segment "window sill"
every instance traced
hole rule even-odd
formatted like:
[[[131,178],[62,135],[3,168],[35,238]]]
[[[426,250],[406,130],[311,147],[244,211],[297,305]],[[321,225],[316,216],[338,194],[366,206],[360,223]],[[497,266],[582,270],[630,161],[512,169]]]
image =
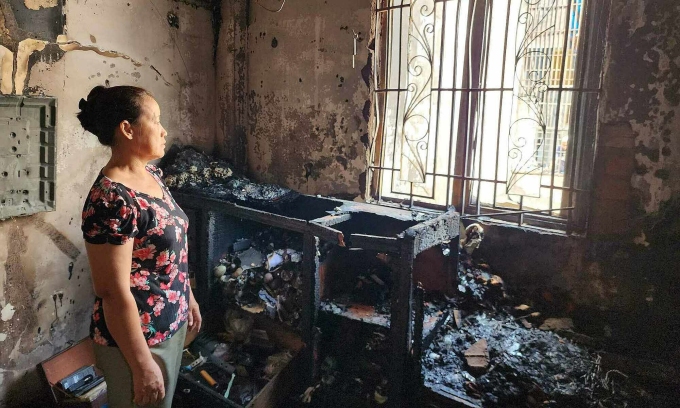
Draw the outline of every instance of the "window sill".
[[[468,225],[477,222],[483,225],[488,225],[510,230],[531,232],[543,235],[558,236],[568,238],[586,239],[586,233],[568,232],[564,230],[553,229],[531,225],[518,225],[515,223],[496,219],[488,217],[481,216],[477,219],[469,218],[464,220]]]
[[[547,225],[561,225],[566,226],[566,220],[554,218],[538,216],[534,214],[529,214],[525,215],[532,222],[544,225],[535,225],[527,223],[519,225],[517,221],[511,221],[499,219],[499,217],[514,218],[518,215],[498,215],[503,210],[494,210],[493,217],[485,214],[475,215],[467,213],[463,216],[468,218],[461,220],[468,225],[477,222],[486,225],[490,225],[503,228],[532,232],[544,235],[558,236],[574,238],[586,238],[586,232],[567,231],[562,228],[552,228]],[[399,202],[369,199],[367,203],[398,209],[409,210],[413,212],[434,215],[440,214],[446,211],[442,206],[425,207],[415,203],[411,206]]]

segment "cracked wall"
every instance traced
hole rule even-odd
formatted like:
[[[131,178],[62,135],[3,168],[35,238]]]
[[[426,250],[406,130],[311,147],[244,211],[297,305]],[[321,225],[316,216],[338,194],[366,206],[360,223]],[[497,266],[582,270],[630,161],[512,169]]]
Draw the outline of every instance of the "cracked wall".
[[[57,211],[0,222],[0,326],[0,406],[15,407],[29,396],[41,399],[35,365],[65,347],[67,343],[87,336],[93,295],[80,227],[80,214],[84,198],[99,170],[108,160],[108,150],[99,145],[95,137],[83,131],[76,118],[78,101],[95,85],[137,85],[150,90],[159,102],[169,141],[195,145],[210,152],[214,144],[214,82],[212,10],[196,2],[183,2],[168,0],[130,0],[118,2],[100,0],[68,1],[62,6],[48,0],[0,0],[0,90],[3,94],[46,95],[58,98],[57,189]],[[52,24],[55,9],[66,24],[57,31]],[[177,24],[169,24],[167,16],[171,11]]]
[[[247,42],[247,93],[245,97],[247,112],[246,137],[248,171],[258,181],[278,183],[304,193],[331,195],[352,199],[362,194],[361,180],[366,169],[364,140],[367,140],[368,118],[364,110],[370,95],[368,85],[362,77],[362,70],[368,64],[367,38],[370,32],[371,16],[370,1],[350,0],[341,3],[303,0],[287,3],[280,13],[273,13],[251,3]],[[353,30],[359,34],[355,67],[352,67]]]

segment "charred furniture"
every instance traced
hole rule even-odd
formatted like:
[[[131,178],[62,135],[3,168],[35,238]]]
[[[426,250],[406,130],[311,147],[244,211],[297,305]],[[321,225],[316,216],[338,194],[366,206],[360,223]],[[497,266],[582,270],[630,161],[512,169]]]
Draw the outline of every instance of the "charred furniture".
[[[215,281],[212,271],[227,247],[253,229],[274,227],[300,236],[303,241],[300,325],[295,329],[280,323],[280,330],[290,331],[299,336],[306,346],[299,358],[302,365],[300,383],[308,383],[317,372],[320,362],[314,358],[319,355],[319,325],[327,314],[369,325],[377,325],[389,330],[388,339],[390,358],[388,404],[392,406],[406,406],[403,391],[407,379],[411,377],[414,361],[419,361],[422,342],[423,320],[422,303],[414,301],[413,269],[419,255],[426,250],[452,240],[456,242],[459,232],[459,218],[456,212],[422,214],[402,209],[302,195],[296,199],[283,205],[263,209],[201,196],[173,193],[174,197],[190,217],[190,266],[193,270],[196,296],[206,316],[211,313],[213,305],[210,295]],[[389,287],[386,297],[382,298],[383,310],[376,311],[376,305],[354,303],[346,307],[324,307],[333,302],[348,287],[345,283],[358,278]],[[388,259],[386,271],[380,276],[369,271],[358,277],[356,264],[344,262],[368,254],[367,259]],[[457,257],[451,255],[448,262],[457,263]],[[431,327],[437,322],[428,320],[425,325]]]

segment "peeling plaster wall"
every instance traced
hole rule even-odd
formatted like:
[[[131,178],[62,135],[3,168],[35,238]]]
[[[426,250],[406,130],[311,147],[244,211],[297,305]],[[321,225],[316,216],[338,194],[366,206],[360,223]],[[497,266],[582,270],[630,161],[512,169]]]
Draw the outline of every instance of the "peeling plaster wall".
[[[117,85],[129,84],[145,87],[153,93],[161,106],[163,123],[168,131],[170,141],[191,144],[211,152],[214,142],[215,82],[214,78],[212,11],[192,4],[167,0],[128,0],[123,2],[103,0],[67,1],[63,7],[66,24],[60,39],[36,36],[31,40],[21,36],[38,30],[30,25],[31,19],[14,19],[6,0],[1,0],[3,24],[12,26],[0,38],[3,49],[1,89],[3,93],[52,96],[58,98],[57,189],[57,211],[0,222],[0,307],[3,311],[0,323],[0,406],[13,407],[33,397],[40,400],[35,365],[65,347],[69,341],[77,341],[87,336],[93,297],[87,261],[80,229],[80,215],[84,197],[99,170],[108,161],[109,151],[99,145],[95,137],[83,131],[75,116],[79,99],[86,96],[91,87],[104,84]],[[26,0],[26,4],[45,7],[55,2]],[[167,16],[170,11],[177,17],[178,28],[170,26]],[[51,296],[58,293],[56,305]]]
[[[330,1],[298,0],[286,4],[280,13],[272,13],[252,3],[248,30],[247,159],[249,172],[257,180],[281,184],[304,193],[342,196],[352,199],[363,192],[360,181],[366,168],[364,141],[368,141],[368,112],[367,105],[370,95],[367,82],[361,76],[368,59],[367,38],[370,32],[371,16],[370,2],[363,0]],[[355,67],[352,67],[353,30],[360,34]]]
[[[680,4],[674,0],[639,1],[633,2],[617,2],[612,12],[610,52],[607,61],[607,71],[603,108],[601,112],[601,132],[608,137],[603,141],[601,157],[610,168],[603,170],[606,175],[621,175],[621,182],[628,182],[635,196],[636,209],[648,214],[658,211],[661,204],[680,192],[680,27]],[[612,158],[619,153],[621,157],[632,149],[634,153],[633,169],[628,166],[618,169]]]

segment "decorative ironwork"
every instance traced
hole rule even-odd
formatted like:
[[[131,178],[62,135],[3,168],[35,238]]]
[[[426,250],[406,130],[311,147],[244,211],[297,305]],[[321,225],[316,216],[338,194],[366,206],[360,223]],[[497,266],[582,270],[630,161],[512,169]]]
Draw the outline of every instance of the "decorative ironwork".
[[[547,21],[554,11],[556,0],[523,0],[523,10],[520,11],[518,19],[518,33],[523,29],[523,35],[516,49],[515,64],[515,73],[517,92],[513,94],[513,107],[518,112],[527,113],[511,124],[509,133],[507,193],[527,196],[540,197],[541,171],[544,167],[543,156],[539,154],[545,142],[547,125],[544,109],[545,96],[549,85],[546,77],[550,75],[552,64],[551,48],[536,44],[544,35],[555,29],[555,23]],[[538,139],[533,145],[527,134],[531,128],[541,129]],[[519,183],[529,174],[538,174],[538,183]]]
[[[435,22],[435,0],[412,0],[410,7],[407,61],[408,78],[406,108],[403,121],[401,163],[401,180],[417,183],[424,183],[425,179],[431,116],[431,101],[433,70],[433,57]]]
[[[597,121],[592,112],[597,103],[603,47],[603,30],[585,30],[588,26],[598,27],[609,10],[609,0],[412,0],[380,2],[376,10],[374,117],[375,144],[368,144],[373,162],[367,175],[371,180],[371,191],[378,201],[392,200],[445,208],[451,205],[462,212],[479,214],[491,211],[508,211],[517,215],[517,222],[560,229],[571,222],[568,209],[586,195],[577,193],[588,187],[587,174],[592,171],[592,132],[586,132]],[[590,36],[587,42],[579,40],[584,32]],[[523,213],[538,210],[540,215]],[[578,216],[578,224],[586,220]]]

